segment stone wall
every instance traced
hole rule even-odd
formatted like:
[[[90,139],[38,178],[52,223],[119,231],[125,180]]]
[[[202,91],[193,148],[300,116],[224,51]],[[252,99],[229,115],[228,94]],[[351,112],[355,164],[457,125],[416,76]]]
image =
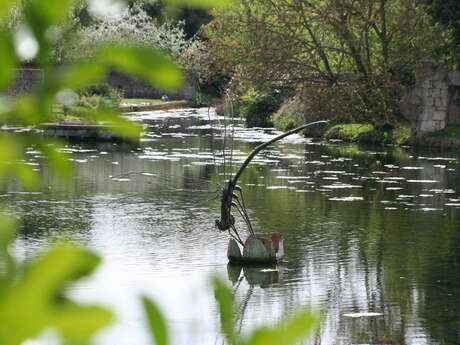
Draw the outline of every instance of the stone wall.
[[[117,72],[113,72],[108,75],[107,82],[112,88],[122,91],[124,98],[145,98],[158,99],[167,94],[170,99],[177,100],[182,99],[192,101],[194,101],[196,97],[196,89],[190,79],[186,80],[182,88],[175,92],[166,92],[156,88],[154,88],[143,82],[133,78]]]
[[[7,93],[10,95],[15,95],[19,94],[28,93],[36,87],[43,81],[44,75],[43,71],[39,69],[22,68],[24,69],[16,69],[16,78],[13,84],[9,89]]]
[[[435,132],[444,129],[447,125],[460,124],[460,72],[447,72],[442,66],[431,61],[426,61],[421,64],[416,73],[416,83],[412,88],[408,90],[402,101],[401,108],[404,116],[412,122],[412,136],[415,142],[420,142],[425,134]]]
[[[122,91],[124,97],[129,98],[148,98],[159,99],[163,95],[168,95],[170,99],[183,99],[191,101],[194,101],[196,96],[196,89],[193,82],[190,82],[191,78],[185,82],[182,88],[175,92],[167,92],[154,88],[147,84],[135,79],[119,73],[111,72],[107,78],[107,83],[112,87],[118,90]],[[12,87],[8,90],[8,94],[15,95],[29,92],[41,82],[46,76],[42,69],[25,69],[18,69],[16,80]]]
[[[448,116],[447,123],[451,125],[460,125],[460,71],[457,71],[448,73],[449,79],[449,97],[448,112]]]

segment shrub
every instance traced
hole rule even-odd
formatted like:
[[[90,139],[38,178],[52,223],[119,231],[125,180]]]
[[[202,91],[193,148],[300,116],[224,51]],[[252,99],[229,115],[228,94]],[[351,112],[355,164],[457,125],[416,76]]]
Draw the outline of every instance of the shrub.
[[[297,94],[283,105],[273,118],[275,125],[282,130],[307,122],[322,120],[330,120],[336,123],[367,123],[374,124],[379,127],[389,123],[394,126],[402,121],[399,108],[400,98],[404,88],[400,83],[392,80],[387,76],[380,76],[362,80],[345,80],[334,85],[323,83],[310,84],[302,86],[297,92]]]
[[[271,121],[271,116],[278,108],[281,103],[281,96],[278,92],[263,93],[257,90],[251,89],[242,96],[240,98],[240,103],[239,107],[241,116],[245,118],[247,127],[270,127],[274,125]]]
[[[304,115],[302,109],[302,105],[299,101],[299,97],[295,96],[295,97],[289,99],[284,102],[283,103],[276,113],[274,113],[272,117],[272,121],[276,128],[282,131],[287,131],[294,128],[299,126],[304,123]]]
[[[93,84],[88,86],[84,88],[78,89],[77,92],[79,99],[76,105],[78,106],[90,108],[97,108],[101,107],[108,108],[117,108],[122,98],[121,94],[118,90],[111,88],[108,84],[102,83],[100,84]]]

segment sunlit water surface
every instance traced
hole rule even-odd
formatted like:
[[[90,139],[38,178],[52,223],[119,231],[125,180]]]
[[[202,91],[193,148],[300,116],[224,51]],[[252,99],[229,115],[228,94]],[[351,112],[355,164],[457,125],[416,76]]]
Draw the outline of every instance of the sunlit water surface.
[[[174,344],[222,344],[216,306],[208,281],[215,273],[225,278],[233,288],[240,303],[237,318],[243,333],[258,325],[275,322],[283,315],[303,307],[312,307],[323,312],[321,328],[307,344],[459,344],[460,340],[460,201],[459,155],[455,152],[419,151],[397,148],[365,148],[339,143],[322,144],[296,136],[278,143],[258,155],[240,179],[247,207],[257,232],[264,233],[279,232],[285,237],[286,261],[273,269],[228,267],[226,256],[227,234],[218,232],[213,226],[219,211],[218,191],[225,175],[235,170],[255,146],[277,134],[270,130],[225,127],[210,109],[131,114],[132,119],[144,122],[146,129],[139,147],[111,143],[69,145],[65,151],[72,153],[76,176],[69,182],[61,182],[45,167],[36,165],[45,182],[41,192],[25,193],[13,182],[0,198],[23,219],[22,233],[14,249],[18,257],[29,258],[51,243],[63,239],[82,243],[100,255],[104,261],[94,276],[71,288],[68,294],[81,301],[94,302],[114,308],[117,316],[116,324],[97,335],[96,343],[102,345],[144,345],[150,342],[139,297],[145,295],[154,299],[164,311],[170,327]],[[29,153],[31,165],[40,162],[40,155],[32,149]],[[224,158],[221,152],[223,145],[234,148]],[[221,139],[225,130],[235,141]],[[359,317],[354,313],[377,313]],[[244,232],[244,224],[239,219],[238,226]]]

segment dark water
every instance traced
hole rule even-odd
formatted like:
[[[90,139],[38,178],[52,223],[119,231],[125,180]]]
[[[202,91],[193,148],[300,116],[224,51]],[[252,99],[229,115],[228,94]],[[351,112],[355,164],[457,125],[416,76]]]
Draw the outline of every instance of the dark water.
[[[282,315],[302,307],[312,307],[323,311],[324,318],[320,329],[310,344],[460,344],[460,155],[455,152],[419,151],[397,148],[365,148],[337,143],[325,145],[295,137],[275,145],[258,156],[243,175],[240,184],[244,189],[246,205],[258,233],[280,232],[285,238],[286,262],[272,269],[244,269],[227,266],[226,252],[227,236],[212,228],[220,208],[216,192],[225,174],[222,155],[212,155],[224,146],[220,130],[213,133],[206,121],[207,109],[198,114],[170,112],[158,120],[158,114],[147,113],[133,116],[146,122],[146,134],[139,148],[118,144],[70,145],[67,150],[73,153],[75,177],[63,183],[46,168],[38,165],[45,182],[41,192],[25,194],[13,183],[0,198],[23,219],[22,233],[16,244],[16,255],[27,258],[54,241],[65,239],[82,243],[100,254],[105,259],[94,277],[77,285],[69,293],[78,300],[98,302],[116,309],[117,324],[97,336],[97,343],[110,345],[147,344],[149,339],[144,330],[144,319],[138,297],[144,294],[155,299],[164,310],[172,330],[174,344],[222,344],[215,306],[208,279],[214,274],[222,275],[233,287],[240,302],[238,321],[243,333],[263,323],[273,323]],[[271,132],[235,128],[232,161],[236,168],[255,145],[274,136]],[[32,150],[29,154],[32,165],[40,160]],[[231,165],[227,154],[225,166]]]

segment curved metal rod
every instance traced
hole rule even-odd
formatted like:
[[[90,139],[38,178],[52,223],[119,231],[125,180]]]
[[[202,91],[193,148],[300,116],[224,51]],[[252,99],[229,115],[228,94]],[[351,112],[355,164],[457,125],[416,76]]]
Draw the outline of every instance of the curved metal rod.
[[[230,185],[235,186],[239,178],[244,170],[250,162],[261,150],[277,141],[278,141],[288,136],[296,133],[310,126],[317,124],[324,123],[328,123],[328,120],[321,120],[323,121],[318,121],[306,124],[303,125],[281,134],[277,136],[269,141],[258,146],[253,150],[243,163],[242,165],[233,178],[229,183]]]
[[[256,147],[245,160],[240,168],[232,179],[228,180],[227,186],[224,187],[221,196],[221,217],[215,221],[217,228],[222,231],[228,230],[234,226],[234,218],[231,214],[231,210],[233,198],[233,193],[236,188],[238,188],[236,184],[239,178],[252,159],[263,149],[277,141],[296,133],[312,125],[327,123],[330,121],[324,120],[305,124],[277,136],[267,142]]]

